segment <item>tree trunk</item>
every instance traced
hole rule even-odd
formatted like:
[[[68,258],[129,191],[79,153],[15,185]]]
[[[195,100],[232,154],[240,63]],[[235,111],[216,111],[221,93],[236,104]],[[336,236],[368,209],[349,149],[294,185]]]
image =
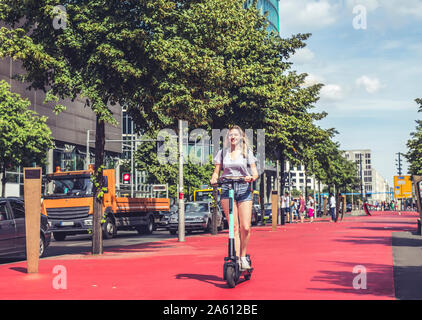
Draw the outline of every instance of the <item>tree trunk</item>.
[[[266,180],[265,167],[263,172],[260,178],[260,202],[261,214],[261,218],[260,222],[263,223],[264,223],[265,210],[265,206],[264,205],[266,201],[266,183],[265,178]]]
[[[103,254],[103,245],[101,221],[103,216],[103,197],[98,198],[98,194],[101,192],[104,182],[102,170],[101,169],[96,178],[99,183],[99,187],[94,187],[93,212],[93,223],[92,246],[92,254]],[[95,153],[95,162],[94,173],[96,173],[101,166],[102,166],[104,162],[105,146],[105,125],[104,120],[101,120],[97,114],[96,125],[96,130]]]
[[[285,170],[285,157],[283,153],[281,151],[280,154],[280,160],[279,158],[280,164],[280,195],[283,195],[284,193],[285,185],[286,181]]]
[[[307,168],[305,164],[304,165],[304,178],[305,192],[305,201],[307,201],[306,199],[308,199],[307,181],[307,170],[306,172]]]
[[[2,185],[2,198],[5,198],[6,190],[6,167],[3,163],[2,170],[2,177],[1,181]]]

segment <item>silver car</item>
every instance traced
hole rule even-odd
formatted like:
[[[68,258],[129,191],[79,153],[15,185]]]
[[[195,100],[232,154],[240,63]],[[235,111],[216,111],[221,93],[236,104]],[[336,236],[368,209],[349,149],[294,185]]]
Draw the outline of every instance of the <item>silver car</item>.
[[[198,202],[187,202],[185,205],[185,228],[186,232],[190,233],[195,230],[201,230],[207,232],[211,232],[212,226],[212,210],[211,203],[207,201],[202,201]],[[178,229],[178,215],[179,214],[175,213],[170,216],[169,222],[167,228],[171,234],[176,234]],[[221,210],[217,206],[217,227],[218,231],[223,230],[224,226]]]

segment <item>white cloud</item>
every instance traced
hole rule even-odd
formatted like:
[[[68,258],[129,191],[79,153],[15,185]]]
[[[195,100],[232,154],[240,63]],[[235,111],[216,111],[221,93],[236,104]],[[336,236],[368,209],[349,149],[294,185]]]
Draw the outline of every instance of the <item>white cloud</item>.
[[[395,15],[410,16],[418,18],[422,18],[422,1],[418,0],[390,0],[385,2],[383,5],[389,12]]]
[[[343,100],[344,94],[343,88],[339,85],[335,84],[329,84],[327,85],[326,85],[321,89],[320,94],[322,100],[335,101]]]
[[[380,7],[379,2],[378,0],[347,0],[347,4],[348,8],[352,8],[358,5],[363,5],[366,9],[369,13],[370,12],[374,11]]]
[[[306,87],[307,87],[318,84],[323,83],[325,82],[324,78],[321,77],[313,74],[307,74],[309,75],[305,78],[304,85]]]
[[[367,92],[372,94],[373,93],[377,92],[381,87],[381,84],[378,78],[372,78],[368,76],[364,75],[356,80],[356,84],[358,87],[362,87],[363,86]]]
[[[310,31],[316,29],[323,28],[327,26],[332,25],[337,21],[338,15],[338,5],[327,0],[315,1],[317,0],[284,0],[279,2],[280,22],[280,27],[282,31],[287,30],[293,32],[303,32],[307,30]]]
[[[314,52],[312,52],[309,48],[305,47],[296,51],[294,55],[291,57],[291,61],[296,64],[303,64],[310,63],[313,59],[314,61],[315,56]]]

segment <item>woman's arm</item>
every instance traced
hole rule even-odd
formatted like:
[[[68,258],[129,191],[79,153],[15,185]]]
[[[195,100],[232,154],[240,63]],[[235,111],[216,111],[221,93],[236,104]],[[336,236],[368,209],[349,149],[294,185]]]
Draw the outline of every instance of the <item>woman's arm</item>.
[[[245,181],[248,182],[252,182],[258,179],[259,176],[258,173],[256,165],[256,163],[254,163],[250,165],[251,170],[252,172],[252,176],[249,176],[245,177]]]
[[[221,165],[222,164],[216,164],[214,171],[210,180],[211,185],[216,184],[219,176]]]

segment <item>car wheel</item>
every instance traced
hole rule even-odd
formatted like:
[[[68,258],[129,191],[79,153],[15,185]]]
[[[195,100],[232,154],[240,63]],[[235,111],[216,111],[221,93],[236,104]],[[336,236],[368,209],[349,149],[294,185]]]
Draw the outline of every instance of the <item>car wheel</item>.
[[[223,231],[224,227],[224,222],[221,218],[221,222],[217,229],[219,230],[217,231]]]
[[[172,235],[176,235],[177,231],[175,230],[169,230],[169,233]]]
[[[56,241],[64,241],[67,235],[66,233],[60,232],[53,232],[53,236]]]
[[[45,252],[45,240],[43,236],[44,235],[40,235],[40,249],[39,256],[40,258],[44,256]]]
[[[205,230],[203,231],[211,233],[212,231],[212,226],[211,219],[208,219],[207,225]]]

